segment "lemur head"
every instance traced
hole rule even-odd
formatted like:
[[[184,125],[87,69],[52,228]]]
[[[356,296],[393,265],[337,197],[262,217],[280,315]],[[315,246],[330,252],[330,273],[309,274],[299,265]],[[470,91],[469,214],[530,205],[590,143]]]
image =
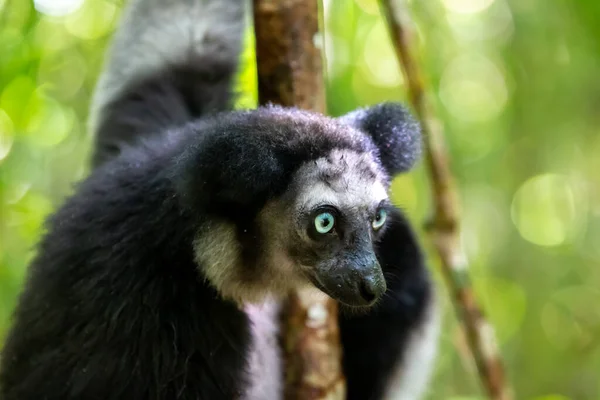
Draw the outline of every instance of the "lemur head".
[[[335,119],[297,110],[271,107],[248,112],[233,113],[217,119],[209,133],[198,133],[202,137],[180,162],[184,167],[180,184],[188,205],[197,212],[199,222],[195,248],[196,260],[204,276],[224,296],[243,302],[259,301],[266,294],[283,294],[295,287],[312,284],[345,305],[366,307],[376,303],[386,291],[386,283],[377,253],[377,243],[384,237],[391,215],[395,212],[388,195],[391,176],[411,168],[420,155],[420,132],[418,126],[402,106],[395,104],[382,104]]]
[[[296,172],[289,187],[282,196],[269,202],[260,215],[259,223],[265,230],[270,255],[275,257],[272,262],[280,266],[287,262],[290,271],[296,270],[310,282],[331,296],[348,305],[369,305],[380,297],[386,290],[386,283],[373,246],[385,230],[389,203],[387,192],[387,177],[370,154],[344,149],[334,149],[324,157],[303,164]]]

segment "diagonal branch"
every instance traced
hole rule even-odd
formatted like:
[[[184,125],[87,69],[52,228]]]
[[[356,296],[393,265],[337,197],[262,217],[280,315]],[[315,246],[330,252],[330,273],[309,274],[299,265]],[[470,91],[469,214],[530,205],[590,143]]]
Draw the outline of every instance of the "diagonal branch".
[[[325,102],[321,54],[317,41],[319,32],[318,4],[317,0],[254,0],[254,17],[259,99],[261,105],[272,103],[325,113]],[[341,349],[337,319],[337,304],[324,294],[316,291],[292,293],[283,311],[282,336],[286,379],[285,398],[296,400],[341,400],[345,398],[345,383],[341,367]]]
[[[409,33],[404,22],[405,6],[400,0],[381,0],[382,10],[391,31],[392,41],[407,83],[411,103],[421,123],[426,143],[426,158],[434,204],[434,216],[427,226],[441,262],[442,272],[452,296],[452,301],[464,331],[482,383],[490,398],[496,400],[509,400],[512,396],[505,375],[493,328],[487,321],[476,301],[468,272],[467,262],[460,249],[459,234],[459,204],[440,125],[433,123],[433,115],[426,101],[424,84],[417,64],[411,51]]]

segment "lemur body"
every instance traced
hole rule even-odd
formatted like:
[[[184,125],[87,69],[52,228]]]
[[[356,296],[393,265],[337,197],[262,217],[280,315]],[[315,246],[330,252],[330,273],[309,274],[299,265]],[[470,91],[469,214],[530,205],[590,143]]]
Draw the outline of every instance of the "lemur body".
[[[94,99],[90,125],[96,136],[95,169],[51,219],[31,267],[0,362],[0,397],[4,400],[43,399],[230,399],[275,400],[282,397],[282,368],[277,343],[279,300],[295,287],[314,286],[338,300],[344,309],[339,318],[349,399],[417,399],[423,394],[435,354],[437,325],[432,288],[417,241],[405,217],[388,199],[391,176],[409,169],[418,158],[420,146],[419,128],[399,104],[382,104],[335,119],[295,109],[267,107],[251,111],[231,111],[231,87],[240,51],[244,3],[234,0],[132,0],[124,15]]]

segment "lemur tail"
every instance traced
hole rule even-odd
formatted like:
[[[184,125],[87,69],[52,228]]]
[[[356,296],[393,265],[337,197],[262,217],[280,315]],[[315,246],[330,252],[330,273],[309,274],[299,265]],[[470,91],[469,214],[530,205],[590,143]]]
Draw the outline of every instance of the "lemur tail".
[[[241,49],[244,26],[245,0],[130,0],[114,38],[104,71],[100,78],[92,101],[89,124],[90,129],[95,138],[95,146],[92,162],[95,167],[118,155],[124,146],[134,145],[139,140],[163,133],[168,128],[186,123],[195,118],[211,113],[231,109],[233,100],[233,79],[237,70]]]

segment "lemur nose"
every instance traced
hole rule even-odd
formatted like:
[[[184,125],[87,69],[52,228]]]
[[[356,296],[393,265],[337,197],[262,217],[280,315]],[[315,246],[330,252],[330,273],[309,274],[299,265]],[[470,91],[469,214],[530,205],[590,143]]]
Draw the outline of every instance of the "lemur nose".
[[[358,287],[360,295],[367,303],[371,303],[378,299],[381,295],[385,292],[386,288],[385,282],[381,282],[378,276],[374,275],[370,275],[363,278],[359,283],[359,287]]]
[[[359,286],[359,289],[361,297],[369,303],[375,300],[377,296],[376,293],[377,289],[372,279],[369,279],[362,281]]]

